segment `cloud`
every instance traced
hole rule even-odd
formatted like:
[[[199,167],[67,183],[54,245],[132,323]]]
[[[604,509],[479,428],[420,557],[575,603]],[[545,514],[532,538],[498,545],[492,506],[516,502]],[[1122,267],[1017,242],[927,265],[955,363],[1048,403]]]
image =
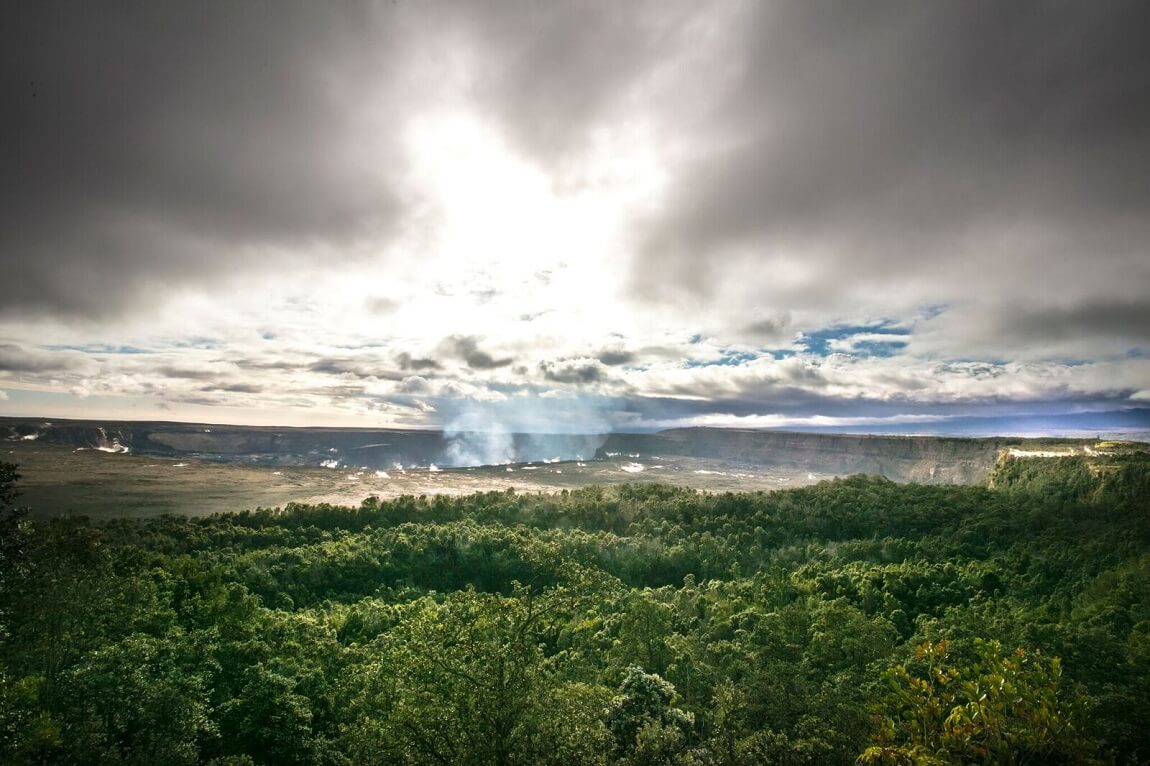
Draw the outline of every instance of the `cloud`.
[[[16,344],[0,344],[0,373],[31,373],[36,374],[69,371],[77,371],[90,368],[90,362],[81,354],[74,352],[54,352],[35,349],[28,349]]]
[[[409,394],[423,394],[428,393],[432,390],[429,382],[425,377],[419,376],[410,376],[402,380],[397,387],[398,391]]]
[[[278,268],[344,260],[396,223],[399,207],[397,180],[384,169],[399,167],[388,127],[374,105],[401,97],[395,58],[407,51],[407,11],[382,4],[323,7],[289,1],[270,8],[210,1],[193,7],[101,8],[51,0],[9,10],[0,52],[0,87],[10,108],[0,130],[0,143],[11,148],[0,188],[0,252],[9,290],[3,313],[52,312],[90,317],[108,316],[142,306],[171,285],[213,285],[234,274]]]
[[[600,382],[604,377],[604,372],[601,366],[594,362],[579,360],[566,360],[559,362],[540,362],[539,369],[545,379],[554,382],[580,385]]]
[[[457,335],[444,340],[440,347],[443,352],[449,355],[463,360],[470,368],[478,370],[487,370],[507,366],[513,362],[513,358],[496,358],[478,348],[479,338],[472,336],[461,336]]]
[[[477,4],[444,2],[239,5],[233,3],[97,8],[52,1],[15,6],[0,33],[0,88],[9,106],[0,133],[8,162],[0,179],[0,376],[43,392],[90,391],[91,413],[115,396],[127,412],[166,403],[170,416],[204,420],[219,405],[234,419],[442,426],[475,400],[507,424],[583,417],[588,407],[607,425],[719,419],[931,417],[1004,408],[1125,406],[1145,397],[1150,351],[1150,197],[1150,70],[1140,32],[1150,20],[1146,3],[992,5],[951,0],[923,5],[660,0]]]
[[[1045,341],[1057,340],[1069,337],[1095,336],[1102,335],[1132,344],[1144,345],[1150,342],[1150,302],[1128,301],[1092,301],[1070,306],[1055,305],[1026,310],[1011,318],[1010,326],[1004,330],[1013,330],[1021,339]]]
[[[233,393],[256,394],[262,393],[265,389],[261,385],[249,383],[222,383],[203,387],[199,390],[206,392],[224,392]]]
[[[401,370],[427,371],[439,369],[441,365],[436,360],[429,358],[422,358],[412,357],[408,352],[401,352],[396,357],[397,362]]]
[[[366,302],[366,306],[369,312],[382,315],[390,314],[397,310],[400,306],[400,302],[393,298],[385,297],[371,297]]]
[[[916,353],[947,357],[1086,359],[1124,354],[1132,349],[1150,346],[1150,303],[1145,301],[1113,298],[1108,300],[1088,299],[1071,303],[1064,300],[1052,300],[1045,305],[1023,304],[1003,306],[999,311],[987,312],[975,306],[967,306],[944,312],[921,323],[909,341],[909,348]]]
[[[603,364],[609,366],[616,366],[630,363],[635,360],[635,353],[620,349],[603,349],[597,356],[598,361]]]
[[[70,393],[77,398],[82,399],[86,399],[92,395],[92,388],[86,384],[72,386],[69,390]]]
[[[214,378],[218,374],[215,370],[206,368],[198,369],[163,365],[155,368],[155,372],[162,377],[169,378],[189,380],[209,380]]]
[[[466,61],[475,71],[470,83],[478,100],[490,109],[510,136],[532,156],[546,162],[566,158],[582,149],[596,128],[625,116],[628,103],[642,97],[647,82],[669,56],[680,55],[681,47],[692,45],[696,24],[705,24],[697,4],[678,0],[641,0],[623,5],[605,0],[540,4],[524,0],[495,5],[436,5],[441,22],[459,30],[475,48]]]
[[[369,379],[397,380],[403,377],[401,373],[388,369],[379,358],[369,355],[353,357],[322,357],[307,364],[306,369],[310,372],[327,375],[346,376]]]
[[[1117,295],[1145,306],[1150,267],[1145,256],[1147,199],[1136,180],[1150,172],[1150,110],[1144,105],[1150,71],[1135,28],[1150,20],[1146,5],[1129,2],[1106,8],[1069,4],[1036,12],[1027,4],[997,10],[980,3],[943,2],[909,9],[897,4],[870,4],[845,11],[836,4],[811,3],[743,5],[736,23],[718,33],[732,63],[698,73],[714,95],[703,103],[668,96],[661,108],[682,119],[682,158],[671,168],[668,198],[649,218],[632,275],[633,290],[648,299],[727,301],[813,311],[828,319],[877,310],[904,314],[927,302],[967,301],[995,314],[1019,303],[1039,308],[1054,300],[1103,300]]]
[[[742,327],[741,336],[748,340],[760,343],[778,343],[786,338],[791,325],[791,317],[785,314],[762,318]]]

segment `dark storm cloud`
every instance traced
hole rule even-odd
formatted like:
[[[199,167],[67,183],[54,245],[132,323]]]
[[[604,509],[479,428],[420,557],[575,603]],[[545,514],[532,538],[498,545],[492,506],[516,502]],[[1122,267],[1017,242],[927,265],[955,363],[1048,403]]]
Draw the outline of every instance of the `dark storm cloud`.
[[[331,244],[345,247],[372,230],[385,229],[397,213],[393,190],[373,172],[389,158],[370,164],[348,154],[344,142],[366,126],[349,123],[349,106],[383,95],[374,86],[402,29],[379,19],[370,5],[293,3],[129,3],[37,2],[6,4],[0,15],[0,150],[5,170],[0,176],[0,257],[7,287],[3,310],[98,315],[119,312],[124,302],[148,298],[139,288],[174,283],[210,283],[218,274],[265,264],[273,247]]]
[[[497,358],[478,348],[479,338],[472,336],[461,336],[457,335],[446,339],[441,343],[440,347],[444,354],[463,360],[471,369],[485,370],[503,367],[511,364],[514,360],[510,358]]]
[[[604,377],[602,368],[597,363],[576,360],[575,361],[540,362],[539,369],[545,379],[555,382],[576,385],[600,382]]]
[[[162,366],[155,369],[156,374],[166,378],[194,380],[207,380],[214,379],[217,375],[216,371],[209,369],[196,369],[184,367],[166,366]]]
[[[396,360],[400,368],[405,371],[420,371],[437,370],[442,366],[436,360],[428,358],[413,357],[408,352],[402,352],[396,355]]]
[[[650,73],[683,42],[683,30],[697,9],[694,3],[663,0],[621,3],[604,0],[541,3],[527,0],[494,3],[432,3],[430,14],[438,25],[462,31],[482,52],[471,64],[475,68],[471,85],[479,103],[500,121],[520,147],[547,164],[584,145],[595,126],[611,120],[632,101]]]
[[[401,393],[428,395],[473,373],[507,367],[547,388],[593,386],[680,395],[651,401],[673,413],[897,414],[935,405],[837,395],[849,384],[830,371],[795,363],[759,378],[742,369],[765,347],[794,354],[908,357],[871,374],[877,388],[945,399],[968,390],[947,377],[929,383],[902,371],[910,358],[1006,360],[1057,354],[1062,360],[1150,345],[1150,3],[984,2],[12,3],[0,10],[0,318],[36,314],[73,321],[164,308],[165,292],[292,274],[294,268],[340,272],[357,258],[371,260],[353,308],[373,314],[371,346],[334,345],[339,327],[312,324],[325,304],[318,282],[316,300],[285,295],[284,323],[260,316],[258,348],[236,348],[232,360],[271,395],[273,372],[337,382],[400,381]],[[484,335],[435,336],[395,345],[385,336],[391,326],[419,334],[398,297],[416,294],[399,271],[389,274],[376,261],[411,244],[412,261],[435,271],[440,230],[437,193],[413,179],[423,150],[405,143],[404,130],[423,125],[435,167],[452,155],[436,143],[440,121],[490,131],[491,145],[524,163],[558,205],[616,192],[629,201],[632,164],[643,204],[625,202],[607,241],[620,243],[599,295],[575,296],[634,319],[639,333],[595,338],[593,329],[569,349],[529,348],[551,343],[547,327],[569,325],[563,308],[528,301],[504,313],[520,318],[513,332],[480,321],[456,325]],[[0,344],[0,370],[64,377],[118,364],[107,359]],[[445,282],[443,305],[503,310],[520,288],[486,279]],[[155,373],[193,386],[228,381],[230,372],[167,355]],[[843,322],[877,333],[875,323],[897,322],[907,339],[833,337]],[[534,290],[562,287],[565,269],[523,269]],[[981,381],[977,367],[957,366],[953,378]],[[991,365],[1004,388],[1018,375]],[[479,246],[466,259],[500,261]],[[632,274],[630,294],[609,281]],[[354,399],[362,389],[322,388]],[[1059,374],[1050,373],[1049,396],[1058,396]],[[292,352],[291,338],[317,331]]]
[[[1150,302],[1119,302],[1094,302],[1066,307],[1053,306],[1035,310],[1019,312],[1017,316],[1012,317],[1006,330],[1023,342],[1043,342],[1087,336],[1102,335],[1133,344],[1150,344]]]
[[[668,20],[608,3],[443,3],[171,2],[98,4],[51,0],[8,4],[0,12],[0,144],[5,172],[0,175],[0,258],[9,292],[0,312],[96,317],[124,313],[171,286],[208,285],[233,274],[294,265],[290,260],[353,252],[360,241],[378,245],[405,213],[399,128],[424,91],[450,87],[449,76],[426,75],[447,54],[465,56],[469,93],[523,145],[545,161],[587,137],[590,124],[628,93],[626,86],[658,55],[657,31]],[[371,307],[386,313],[386,298]]]
[[[791,324],[791,316],[782,315],[760,319],[751,323],[742,328],[741,336],[751,341],[763,343],[780,342],[786,338]]]
[[[405,376],[399,372],[389,369],[378,360],[371,358],[333,357],[322,357],[306,365],[308,371],[316,373],[341,376],[349,376],[366,379],[391,380],[400,380]]]
[[[17,344],[0,344],[0,373],[45,373],[79,371],[91,366],[91,360],[78,353],[50,353],[34,349],[27,349]]]
[[[634,353],[626,350],[610,349],[606,349],[599,352],[597,356],[598,360],[603,364],[609,366],[615,366],[628,364],[634,361],[636,357]]]
[[[225,383],[201,387],[200,391],[207,392],[240,393],[256,394],[264,392],[264,387],[260,385],[248,383]]]
[[[1005,306],[995,312],[966,311],[943,313],[920,325],[908,347],[916,352],[945,357],[963,356],[973,349],[988,358],[1034,358],[1083,359],[1111,357],[1150,346],[1150,301],[1115,298],[1107,299],[1092,299],[1070,302],[1053,297],[1044,305],[1019,303]]]
[[[765,287],[767,298],[834,305],[851,287],[882,285],[897,299],[905,282],[920,278],[944,293],[971,294],[985,284],[1024,292],[1043,280],[1068,278],[1063,290],[1145,292],[1150,275],[1145,245],[1150,229],[1150,68],[1143,31],[1150,26],[1150,5],[1143,3],[868,3],[791,2],[753,4],[728,41],[736,74],[715,77],[717,99],[697,122],[698,151],[679,168],[670,203],[651,223],[635,273],[639,292],[657,296],[664,288],[704,292],[718,275],[747,257],[757,268],[746,273]],[[792,288],[775,285],[773,264],[801,256],[813,277]],[[1047,235],[1040,247],[1001,238],[1028,227]],[[649,276],[658,269],[677,277],[668,283]],[[962,269],[964,259],[987,268]]]
[[[306,367],[309,371],[323,374],[340,375],[349,374],[359,377],[363,376],[364,370],[361,362],[356,360],[333,358],[321,358],[311,363]]]

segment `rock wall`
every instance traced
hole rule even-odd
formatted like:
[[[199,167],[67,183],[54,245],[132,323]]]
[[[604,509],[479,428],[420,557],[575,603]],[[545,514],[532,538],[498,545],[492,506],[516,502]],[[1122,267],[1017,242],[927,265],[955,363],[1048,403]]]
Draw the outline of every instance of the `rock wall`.
[[[1031,440],[1005,437],[975,439],[921,436],[826,434],[709,428],[671,429],[653,434],[612,434],[599,452],[599,458],[616,453],[624,455],[639,454],[643,456],[680,455],[750,466],[768,466],[826,474],[877,474],[899,481],[970,484],[985,482],[995,466],[1000,451],[1009,447],[1029,444]],[[1062,440],[1042,439],[1041,444],[1080,444],[1083,440]]]
[[[42,443],[68,447],[145,455],[194,458],[219,462],[270,465],[300,465],[392,469],[397,463],[405,466],[452,465],[453,452],[448,449],[454,439],[468,439],[468,433],[447,435],[440,431],[397,429],[313,428],[256,427],[158,422],[107,422],[68,420],[48,421],[0,418],[0,440]],[[539,461],[547,459],[590,459],[606,436],[579,434],[506,434],[507,452],[513,462]]]
[[[822,475],[877,474],[899,481],[972,484],[986,482],[1001,451],[1077,447],[1093,440],[1022,439],[1001,437],[980,439],[913,436],[826,434],[710,428],[684,428],[646,434],[577,435],[508,435],[516,460],[609,458],[615,456],[684,456],[737,465],[804,471]],[[26,419],[0,419],[0,439],[27,441],[112,452],[202,459],[222,462],[273,465],[321,465],[389,469],[396,465],[450,465],[449,437],[437,430],[251,427],[152,422],[37,421]]]

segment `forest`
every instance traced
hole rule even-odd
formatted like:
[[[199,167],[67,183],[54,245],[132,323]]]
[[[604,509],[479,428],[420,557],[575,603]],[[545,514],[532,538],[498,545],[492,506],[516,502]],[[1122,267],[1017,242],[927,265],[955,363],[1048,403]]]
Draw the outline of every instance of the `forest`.
[[[409,496],[350,507],[296,505],[206,516],[93,521],[75,516],[31,517],[19,504],[18,466],[0,463],[0,758],[5,764],[698,764],[1130,764],[1150,762],[1150,459],[1136,452],[1107,458],[1003,459],[985,486],[918,485],[859,475],[777,492],[711,494],[658,484],[582,488],[555,494],[491,492],[461,497]]]

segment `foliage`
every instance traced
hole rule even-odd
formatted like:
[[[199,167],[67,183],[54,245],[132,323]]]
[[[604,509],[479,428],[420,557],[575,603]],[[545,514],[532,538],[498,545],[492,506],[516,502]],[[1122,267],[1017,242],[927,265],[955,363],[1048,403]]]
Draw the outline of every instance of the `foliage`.
[[[878,706],[880,743],[867,749],[859,759],[862,764],[979,762],[1001,764],[1046,763],[1090,763],[1099,746],[1080,724],[1082,700],[1076,695],[1066,695],[1061,688],[1061,661],[1019,648],[1007,654],[999,642],[974,641],[969,660],[963,662],[952,656],[948,641],[926,642],[916,647],[913,661],[898,665],[886,673],[892,689]]]
[[[776,493],[710,494],[658,485],[589,488],[553,494],[484,493],[465,497],[370,498],[357,508],[297,505],[205,517],[106,521],[3,514],[0,525],[0,763],[426,764],[628,764],[1073,763],[1150,761],[1150,491],[1145,455],[1122,453],[1093,464],[1076,458],[1005,460],[988,487],[900,485],[880,478],[854,477]],[[15,466],[0,465],[0,506],[15,503]]]
[[[615,743],[615,752],[629,762],[642,763],[665,762],[682,749],[694,721],[693,715],[673,706],[676,694],[673,685],[655,674],[646,673],[641,667],[632,666],[627,669],[616,696],[612,700],[607,713],[607,724]]]

